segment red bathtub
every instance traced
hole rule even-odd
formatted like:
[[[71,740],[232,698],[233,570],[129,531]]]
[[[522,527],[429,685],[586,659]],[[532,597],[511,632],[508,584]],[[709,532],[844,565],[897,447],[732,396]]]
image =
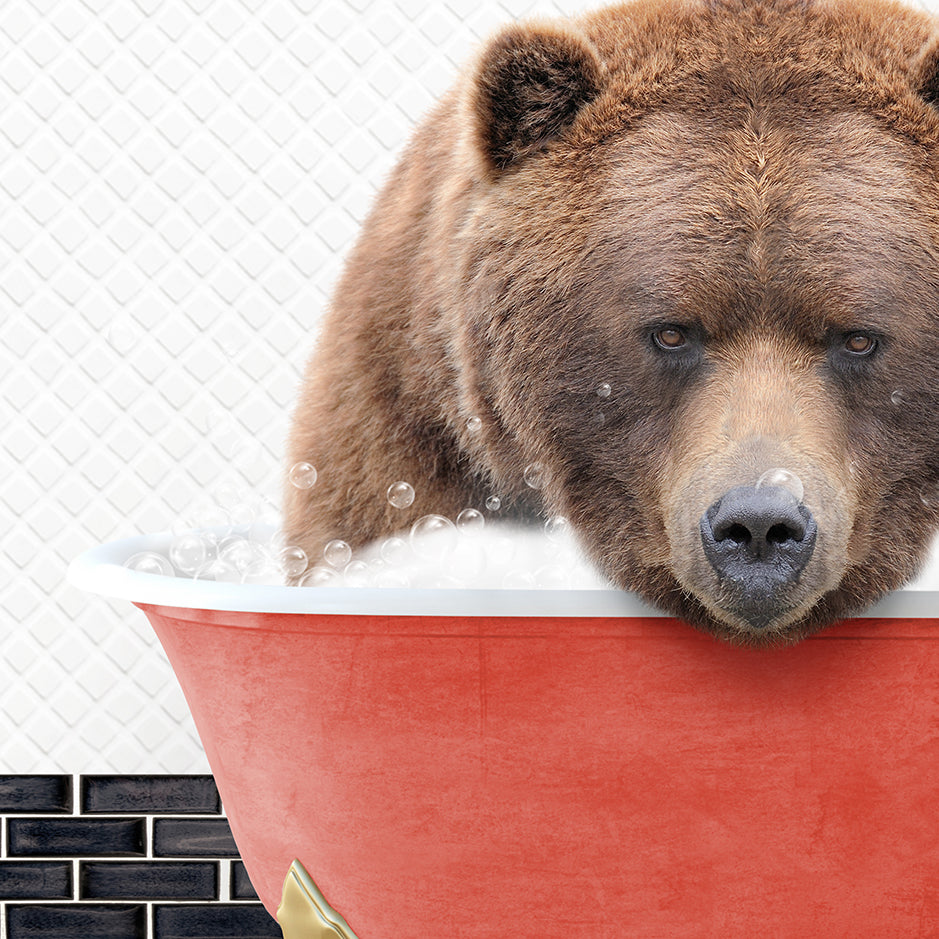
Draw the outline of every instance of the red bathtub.
[[[249,874],[267,908],[276,915],[286,877],[290,889],[279,919],[288,937],[359,939],[542,939],[654,937],[922,937],[939,935],[939,593],[908,590],[890,596],[866,617],[842,623],[792,648],[759,652],[728,647],[643,607],[634,597],[612,591],[433,591],[312,589],[207,584],[132,572],[119,566],[131,553],[162,547],[159,537],[116,542],[86,553],[71,566],[70,580],[86,589],[134,601],[150,618],[185,692]]]

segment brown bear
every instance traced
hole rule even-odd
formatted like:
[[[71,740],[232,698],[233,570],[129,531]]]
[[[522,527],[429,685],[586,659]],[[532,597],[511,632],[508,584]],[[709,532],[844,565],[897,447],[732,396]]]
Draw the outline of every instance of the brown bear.
[[[939,20],[888,0],[639,0],[568,21],[512,25],[492,39],[418,131],[381,193],[345,268],[302,387],[287,462],[310,461],[320,470],[313,489],[286,487],[285,534],[315,557],[334,536],[360,547],[431,512],[451,517],[498,494],[505,519],[568,518],[590,558],[613,583],[718,636],[746,643],[791,642],[857,610],[907,580],[922,563],[939,514]],[[384,492],[397,479],[412,482],[418,496],[408,510],[389,506]],[[539,463],[541,488],[525,486],[523,474]]]

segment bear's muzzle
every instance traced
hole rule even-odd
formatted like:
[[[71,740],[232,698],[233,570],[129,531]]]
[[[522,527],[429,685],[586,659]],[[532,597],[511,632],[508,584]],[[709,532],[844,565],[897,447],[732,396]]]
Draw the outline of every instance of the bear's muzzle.
[[[764,629],[790,608],[789,593],[813,554],[817,533],[817,525],[811,511],[786,489],[775,486],[759,487],[744,486],[733,488],[709,507],[700,520],[700,532],[705,556],[718,576],[723,590],[735,613],[747,621],[751,628]]]

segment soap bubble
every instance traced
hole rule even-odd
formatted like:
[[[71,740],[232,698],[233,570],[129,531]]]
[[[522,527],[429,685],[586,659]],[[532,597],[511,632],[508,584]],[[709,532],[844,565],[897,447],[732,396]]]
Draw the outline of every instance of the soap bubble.
[[[798,476],[784,468],[772,468],[763,473],[756,482],[756,489],[770,486],[783,488],[788,491],[801,503],[804,496],[804,487]]]
[[[565,516],[555,516],[550,518],[545,522],[544,529],[546,536],[552,541],[557,542],[563,540],[567,535],[570,530],[570,522]]]
[[[223,455],[229,458],[235,458],[246,443],[246,436],[230,412],[220,409],[213,409],[205,416],[205,424],[208,438]]]
[[[461,532],[470,533],[480,531],[485,525],[485,517],[481,512],[474,508],[465,508],[457,515],[456,522],[456,526]]]
[[[242,526],[250,526],[255,520],[255,508],[246,502],[235,505],[229,510],[230,520],[233,527]]]
[[[284,581],[282,572],[277,564],[271,558],[263,557],[247,567],[241,574],[241,583],[248,584],[276,586],[282,586]]]
[[[494,512],[500,510],[502,505],[501,497],[495,495],[491,495],[486,499],[485,504],[487,509]]]
[[[383,541],[380,547],[380,556],[387,564],[392,565],[403,563],[410,555],[410,549],[407,542],[402,538],[394,536]]]
[[[308,558],[306,553],[301,547],[294,545],[288,545],[283,548],[279,554],[280,563],[284,573],[290,577],[296,577],[303,573],[306,569],[308,564]]]
[[[194,532],[178,535],[171,543],[169,554],[170,559],[175,568],[185,574],[194,574],[208,559],[207,547],[200,535]]]
[[[609,398],[613,389],[610,384],[605,381],[597,386],[596,391],[596,395],[601,398]]]
[[[387,493],[387,500],[394,508],[403,509],[408,507],[413,504],[415,497],[415,492],[412,486],[408,483],[404,481],[398,481],[389,486]]]
[[[280,528],[281,518],[278,507],[263,497],[256,505],[254,518],[249,533],[250,540],[257,543],[261,543],[269,537],[272,530],[276,531]]]
[[[247,502],[250,496],[247,490],[233,480],[227,479],[219,482],[213,489],[213,494],[216,504],[229,512],[233,509]]]
[[[481,418],[477,416],[471,416],[467,421],[466,426],[468,431],[475,434],[481,430],[482,424]]]
[[[906,402],[905,396],[901,390],[894,390],[890,396],[890,400],[893,405],[897,407],[902,407]]]
[[[535,573],[535,582],[537,586],[543,589],[562,589],[570,587],[570,576],[568,570],[558,564],[543,566]]]
[[[290,483],[295,487],[302,490],[307,490],[312,488],[315,484],[317,480],[317,469],[308,462],[298,462],[291,467],[288,476]]]
[[[340,578],[338,571],[328,567],[320,566],[316,566],[307,571],[301,578],[299,582],[299,586],[304,587],[313,587],[336,586]]]
[[[242,572],[261,557],[261,549],[257,545],[244,538],[236,536],[231,536],[221,541],[218,547],[218,557]]]
[[[455,545],[458,534],[456,527],[450,520],[442,516],[430,514],[422,517],[415,522],[410,531],[410,545],[415,554],[419,557],[427,559],[434,559],[448,555]]]
[[[365,562],[360,560],[354,560],[345,566],[342,573],[343,585],[350,587],[363,587],[368,586],[370,575],[369,565]]]
[[[218,540],[226,535],[231,529],[231,522],[229,513],[210,496],[203,494],[194,498],[185,511],[185,518],[190,528],[203,530],[201,535],[212,540]],[[212,532],[204,531],[211,528]]]
[[[535,576],[531,571],[514,569],[507,572],[504,577],[502,583],[503,589],[534,589],[536,586]]]
[[[524,471],[524,482],[531,488],[537,490],[541,489],[544,481],[545,466],[539,462],[533,462],[526,467]]]
[[[145,551],[134,554],[125,561],[123,566],[138,572],[166,576],[174,576],[174,567],[167,558],[157,552]]]
[[[376,578],[376,586],[380,588],[391,589],[405,589],[410,588],[411,584],[410,578],[404,571],[389,569],[380,572]]]
[[[242,574],[237,568],[220,558],[216,558],[205,563],[194,572],[193,579],[203,581],[230,583],[240,583],[242,579]]]
[[[442,573],[439,573],[429,579],[425,586],[429,589],[459,589],[465,587],[465,583],[459,579],[451,575]]]
[[[323,556],[326,563],[337,570],[341,570],[350,562],[352,555],[352,549],[346,542],[340,539],[334,539],[327,543],[324,549]]]

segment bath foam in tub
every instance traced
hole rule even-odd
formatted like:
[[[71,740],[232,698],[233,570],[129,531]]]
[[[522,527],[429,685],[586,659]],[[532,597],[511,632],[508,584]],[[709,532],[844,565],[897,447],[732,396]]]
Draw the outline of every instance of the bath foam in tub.
[[[125,560],[126,567],[142,573],[191,578],[200,581],[276,585],[296,582],[302,587],[545,589],[602,588],[611,586],[586,559],[564,518],[549,519],[541,529],[522,528],[508,524],[486,523],[479,511],[467,508],[455,522],[438,515],[423,516],[411,528],[353,554],[348,544],[339,537],[327,543],[321,557],[309,559],[303,549],[290,545],[269,516],[262,525],[223,525],[207,530],[174,530],[165,551],[139,551]]]

